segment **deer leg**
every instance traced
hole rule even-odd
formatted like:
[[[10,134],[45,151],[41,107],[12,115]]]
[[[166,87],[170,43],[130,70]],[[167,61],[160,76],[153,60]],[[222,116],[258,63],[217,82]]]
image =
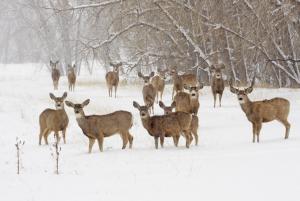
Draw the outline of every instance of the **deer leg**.
[[[116,98],[117,86],[115,86],[115,98]]]
[[[128,143],[128,134],[126,133],[122,133],[121,136],[122,136],[123,144],[122,149],[125,149]]]
[[[256,124],[254,123],[252,123],[253,131],[253,138],[252,142],[255,143],[256,129]]]
[[[197,147],[198,143],[198,136],[197,131],[193,131],[192,134],[194,135],[195,139],[195,144]]]
[[[164,146],[164,140],[165,134],[163,132],[160,136],[160,143],[162,149]]]
[[[44,140],[46,145],[50,144],[48,142],[48,137],[51,132],[52,131],[48,130],[47,131],[44,135]]]
[[[91,138],[89,138],[89,146],[88,153],[91,153],[92,152],[92,148],[95,142],[95,139]]]
[[[43,129],[41,127],[40,131],[39,140],[39,145],[41,145],[42,137],[45,136],[48,130],[47,128]]]
[[[128,131],[127,136],[128,134],[129,145],[130,150],[132,147],[133,141],[133,137]]]
[[[288,139],[289,135],[290,127],[290,123],[286,120],[277,120],[280,122],[285,126],[286,130],[285,135],[285,139]]]
[[[174,146],[177,147],[178,147],[177,139],[176,136],[171,137],[173,138]]]
[[[180,136],[181,135],[177,135],[176,138],[176,146],[178,147]]]
[[[216,93],[213,93],[214,101],[214,107],[215,109],[216,101]]]
[[[58,144],[59,144],[60,140],[59,133],[58,131],[55,131],[55,137]]]
[[[100,152],[103,152],[103,147],[104,135],[103,134],[99,134],[99,136],[97,138],[99,148]]]
[[[219,93],[219,105],[221,108],[221,104],[222,96],[224,94],[221,93]]]
[[[66,136],[65,138],[66,131],[66,127],[65,130],[64,128],[62,132],[64,144],[66,144]]]
[[[191,142],[190,137],[190,132],[186,131],[184,131],[184,133],[186,140],[186,148],[189,148]]]
[[[259,137],[262,126],[262,122],[259,122],[257,125],[257,134],[256,132],[257,136],[257,143],[259,143]]]
[[[155,148],[158,149],[158,137],[155,136],[154,138],[155,142]]]

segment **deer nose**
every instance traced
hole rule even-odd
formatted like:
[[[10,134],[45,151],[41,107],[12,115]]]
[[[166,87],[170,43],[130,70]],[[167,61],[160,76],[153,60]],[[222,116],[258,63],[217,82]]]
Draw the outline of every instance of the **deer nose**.
[[[244,99],[241,97],[239,97],[238,100],[241,101]]]

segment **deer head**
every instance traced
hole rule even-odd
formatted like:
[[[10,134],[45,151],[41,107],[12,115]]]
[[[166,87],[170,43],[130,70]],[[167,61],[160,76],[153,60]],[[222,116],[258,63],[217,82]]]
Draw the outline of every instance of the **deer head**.
[[[85,116],[84,113],[83,108],[89,104],[90,100],[88,99],[83,102],[84,103],[79,104],[75,104],[70,101],[66,101],[66,105],[69,107],[71,107],[75,110],[74,111],[76,118],[81,118]]]
[[[203,83],[199,83],[199,85],[197,86],[186,86],[185,84],[184,88],[189,91],[190,96],[192,97],[190,98],[198,98],[199,94],[199,90],[203,88],[204,87]]]
[[[230,80],[230,91],[235,94],[237,95],[239,103],[241,104],[245,103],[248,99],[248,94],[249,94],[253,91],[253,87],[255,82],[255,77],[254,77],[251,83],[250,87],[243,89],[243,90],[233,87],[232,80]]]
[[[166,74],[168,70],[165,69],[165,70],[158,69],[158,74],[161,79],[165,80],[166,78]]]
[[[57,68],[59,61],[59,60],[55,62],[52,62],[52,60],[50,60],[50,65],[51,69],[57,69]]]
[[[120,62],[115,64],[111,62],[110,61],[110,65],[114,68],[113,69],[114,72],[118,72],[120,67],[122,66],[122,62]]]
[[[138,76],[144,80],[144,84],[146,85],[150,83],[151,76],[152,78],[154,76],[154,72],[151,72],[148,76],[144,76],[141,72],[138,72]]]
[[[62,97],[58,97],[54,96],[55,95],[51,93],[49,94],[51,99],[55,101],[55,106],[57,110],[60,110],[64,108],[64,101],[67,96],[67,92],[64,92],[64,93]]]
[[[148,118],[150,117],[149,110],[149,106],[141,106],[135,101],[133,101],[133,107],[137,108],[139,110],[141,118],[144,119]]]
[[[219,67],[215,67],[213,64],[210,68],[211,72],[212,73],[214,78],[219,79],[223,78],[222,77],[222,70],[225,69],[225,65],[222,63],[217,66]]]
[[[159,106],[164,110],[164,114],[166,115],[172,113],[174,108],[176,107],[176,103],[174,100],[171,105],[172,106],[165,106],[165,104],[161,101],[159,101]]]

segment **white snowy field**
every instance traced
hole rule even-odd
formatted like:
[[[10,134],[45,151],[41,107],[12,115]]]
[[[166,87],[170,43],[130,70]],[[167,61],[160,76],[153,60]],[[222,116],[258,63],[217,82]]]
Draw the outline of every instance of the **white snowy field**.
[[[200,139],[198,147],[192,145],[190,149],[185,149],[183,137],[178,148],[174,148],[172,139],[166,139],[165,149],[154,150],[154,141],[142,126],[138,112],[132,105],[133,99],[142,104],[142,85],[128,86],[120,86],[117,99],[108,97],[103,72],[97,71],[92,77],[84,72],[79,78],[74,92],[68,93],[67,101],[81,102],[90,97],[91,101],[85,110],[86,114],[103,114],[122,109],[132,112],[134,116],[134,125],[130,132],[134,135],[133,149],[121,150],[121,138],[117,135],[104,139],[104,152],[101,154],[96,143],[92,154],[88,154],[88,140],[82,133],[76,122],[73,110],[66,107],[70,122],[67,131],[67,145],[61,144],[60,175],[54,175],[54,161],[51,155],[50,146],[38,146],[39,125],[38,120],[39,114],[47,107],[54,108],[54,103],[49,97],[49,92],[53,92],[52,82],[49,73],[37,65],[0,65],[0,189],[1,201],[48,201],[52,200],[89,201],[102,201],[118,200],[128,201],[179,200],[216,200],[227,201],[254,200],[258,201],[275,200],[300,201],[300,126],[299,122],[300,108],[300,90],[290,89],[255,89],[250,97],[253,101],[278,96],[289,99],[291,103],[291,109],[289,120],[292,126],[289,140],[284,140],[284,127],[278,121],[263,125],[259,144],[252,144],[252,128],[241,109],[235,96],[226,87],[222,108],[213,108],[213,102],[210,88],[206,87],[201,91],[199,116],[200,124],[198,132]],[[14,143],[17,136],[26,141],[22,151],[22,167],[20,176],[16,174],[16,151]],[[67,77],[61,77],[59,88],[54,94],[60,96],[67,90]],[[168,85],[163,98],[168,105],[171,101],[171,86]],[[162,114],[162,110],[155,104],[155,114]],[[53,134],[48,139],[53,142]]]

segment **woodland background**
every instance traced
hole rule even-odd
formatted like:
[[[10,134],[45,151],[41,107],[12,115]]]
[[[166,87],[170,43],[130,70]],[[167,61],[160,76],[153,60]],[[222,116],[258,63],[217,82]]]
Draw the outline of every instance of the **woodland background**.
[[[192,71],[197,72],[201,81],[208,84],[210,80],[210,73],[209,66],[222,62],[226,65],[225,78],[232,78],[242,84],[248,83],[255,74],[260,83],[267,86],[280,87],[300,87],[300,0],[294,0],[0,0],[0,25],[2,29],[0,33],[0,63],[49,63],[49,59],[60,60],[62,73],[66,72],[67,64],[75,63],[77,67],[77,73],[80,74],[81,66],[86,66],[92,74],[93,69],[103,65],[108,71],[110,61],[122,61],[124,65],[121,73],[128,75],[137,71],[149,72],[153,70],[175,67],[185,72]]]

